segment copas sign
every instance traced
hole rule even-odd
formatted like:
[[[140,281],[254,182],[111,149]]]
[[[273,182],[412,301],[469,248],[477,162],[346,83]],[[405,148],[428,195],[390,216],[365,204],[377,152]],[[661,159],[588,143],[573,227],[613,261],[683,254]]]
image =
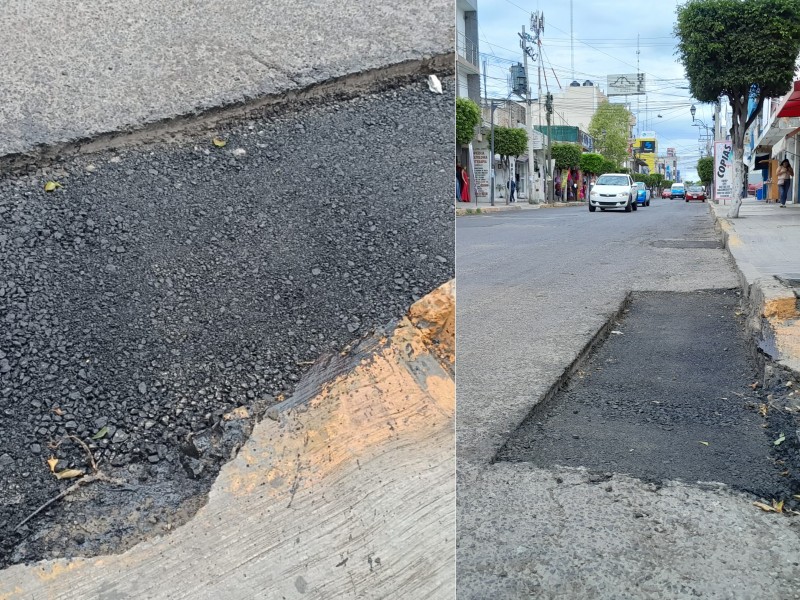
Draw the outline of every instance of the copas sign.
[[[728,141],[715,142],[714,163],[714,199],[719,202],[726,205],[732,202],[733,196],[733,165],[734,157],[732,144]]]

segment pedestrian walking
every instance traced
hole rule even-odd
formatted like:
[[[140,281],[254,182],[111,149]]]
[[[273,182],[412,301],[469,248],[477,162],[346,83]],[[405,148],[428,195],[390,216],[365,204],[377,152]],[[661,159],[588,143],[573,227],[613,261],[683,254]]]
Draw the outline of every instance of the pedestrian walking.
[[[789,159],[784,159],[781,163],[777,172],[777,177],[780,196],[780,207],[785,207],[789,190],[791,187],[791,181],[794,174],[793,170],[788,160]]]
[[[507,184],[507,189],[509,189],[509,200],[510,204],[515,202],[516,181],[512,178]]]
[[[455,189],[456,194],[456,200],[461,201],[461,176],[460,172],[462,168],[460,164],[456,164],[456,191]]]

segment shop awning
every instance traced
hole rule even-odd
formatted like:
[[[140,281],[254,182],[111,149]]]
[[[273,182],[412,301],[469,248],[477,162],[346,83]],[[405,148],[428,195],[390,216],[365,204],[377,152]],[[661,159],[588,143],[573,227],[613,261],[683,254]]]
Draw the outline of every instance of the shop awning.
[[[777,113],[777,117],[800,117],[800,80],[794,82],[792,90],[785,98]]]

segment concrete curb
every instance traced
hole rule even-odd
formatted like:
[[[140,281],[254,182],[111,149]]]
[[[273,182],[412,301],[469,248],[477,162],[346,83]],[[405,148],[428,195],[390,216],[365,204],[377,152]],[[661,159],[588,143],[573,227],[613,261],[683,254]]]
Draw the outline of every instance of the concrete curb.
[[[456,207],[455,212],[456,216],[474,215],[517,210],[533,210],[559,208],[582,207],[586,207],[586,202],[573,202],[571,203],[560,203],[550,204],[542,203],[528,206],[514,205],[486,206],[479,206],[475,208],[471,205],[468,207]],[[523,205],[526,203],[520,203]]]
[[[35,167],[39,168],[74,155],[89,154],[105,150],[133,147],[148,143],[171,141],[185,137],[195,137],[215,131],[220,125],[261,116],[269,112],[281,112],[298,106],[329,101],[333,98],[348,99],[374,92],[384,88],[424,80],[427,75],[434,74],[444,78],[453,74],[453,54],[447,53],[397,63],[316,82],[300,89],[293,89],[239,101],[222,102],[218,105],[174,115],[113,130],[93,132],[85,137],[75,137],[65,140],[55,140],[19,151],[0,154],[0,172],[12,172]]]
[[[709,202],[708,207],[715,221],[715,227],[721,234],[724,246],[734,263],[747,306],[747,329],[749,334],[753,336],[759,349],[773,361],[792,372],[794,376],[800,376],[800,315],[798,311],[798,300],[792,290],[770,275],[760,272],[747,258],[746,245],[736,231],[735,222],[722,214],[729,208]]]

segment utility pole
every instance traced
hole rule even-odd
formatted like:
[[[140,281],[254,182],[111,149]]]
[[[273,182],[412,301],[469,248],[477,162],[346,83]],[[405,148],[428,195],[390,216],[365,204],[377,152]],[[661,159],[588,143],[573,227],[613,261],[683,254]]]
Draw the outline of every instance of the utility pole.
[[[493,99],[490,103],[491,137],[491,153],[489,163],[490,174],[489,175],[491,189],[490,190],[490,198],[491,206],[494,206],[494,124],[493,120],[494,108],[494,103]],[[483,62],[484,90],[484,97],[488,102],[486,63],[485,59]],[[477,193],[476,195],[476,207],[477,205]]]
[[[640,122],[641,118],[640,107],[640,96],[637,92],[637,120],[636,118],[637,126],[637,137],[641,136],[640,135]],[[640,79],[640,74],[639,60],[640,52],[639,39],[639,35],[637,32],[637,52],[636,50],[637,58],[637,83]]]
[[[552,94],[548,92],[546,98],[547,138],[547,146],[545,172],[546,174],[545,183],[547,187],[547,197],[548,203],[554,203],[554,174],[549,173],[552,171],[551,166],[551,117],[553,110],[553,98]],[[551,175],[550,180],[548,180],[548,175]]]
[[[541,126],[542,120],[542,57],[540,37],[544,30],[544,16],[542,12],[531,13],[530,24],[533,37],[528,36],[529,40],[533,42],[536,47],[534,51],[529,47],[525,50],[535,62],[538,57],[538,93],[537,97],[538,111],[537,125]],[[533,174],[534,159],[533,152],[533,134],[534,130],[533,123],[532,109],[529,91],[528,88],[528,103],[531,115],[530,119],[531,123],[529,141],[529,202],[533,200],[533,183],[534,179]],[[539,201],[538,195],[534,203]],[[546,201],[546,191],[543,195]],[[546,178],[544,182],[546,186]]]

